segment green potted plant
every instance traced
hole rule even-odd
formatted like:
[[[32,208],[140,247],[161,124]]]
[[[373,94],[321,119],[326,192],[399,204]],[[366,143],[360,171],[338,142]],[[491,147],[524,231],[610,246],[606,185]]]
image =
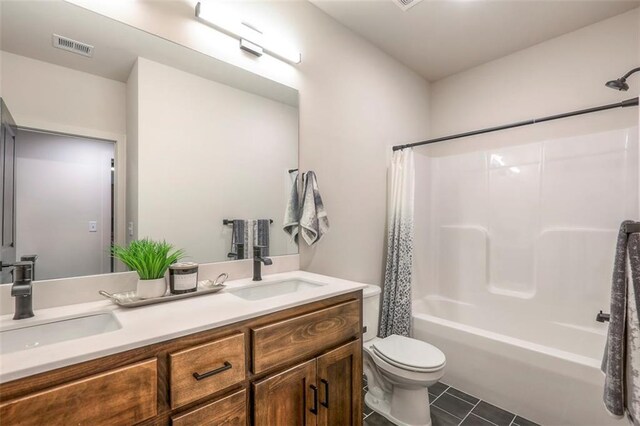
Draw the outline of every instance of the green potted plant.
[[[182,249],[174,250],[172,245],[164,241],[155,241],[145,238],[146,239],[132,241],[128,247],[124,247],[115,245],[112,248],[112,256],[121,261],[131,269],[136,271],[139,276],[136,291],[137,296],[144,299],[164,296],[167,288],[165,274],[170,265],[184,257],[184,252]]]

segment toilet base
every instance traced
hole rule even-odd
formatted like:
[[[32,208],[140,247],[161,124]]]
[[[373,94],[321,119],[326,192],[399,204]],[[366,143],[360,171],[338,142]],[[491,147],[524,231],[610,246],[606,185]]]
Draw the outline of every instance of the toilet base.
[[[431,426],[432,424],[430,414],[429,399],[419,398],[423,401],[411,401],[412,402],[418,402],[418,405],[410,408],[411,410],[415,410],[416,408],[421,411],[417,418],[422,418],[426,413],[426,422],[414,423],[408,423],[395,417],[391,413],[391,401],[389,401],[389,394],[385,393],[383,397],[379,398],[375,396],[370,392],[366,392],[364,400],[366,405],[375,412],[381,415],[396,425],[401,426]],[[409,398],[412,400],[416,398]]]

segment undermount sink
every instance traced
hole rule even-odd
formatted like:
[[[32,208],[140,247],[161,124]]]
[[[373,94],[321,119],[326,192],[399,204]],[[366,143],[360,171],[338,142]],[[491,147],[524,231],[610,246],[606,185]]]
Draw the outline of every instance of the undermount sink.
[[[109,313],[99,313],[80,317],[66,318],[61,320],[27,326],[8,330],[0,331],[0,354],[4,354],[80,338],[104,333],[117,330],[122,327],[113,314]]]
[[[299,280],[289,280],[280,282],[272,283],[257,284],[236,290],[227,290],[232,294],[246,300],[260,300],[292,293],[295,293],[317,288],[323,285]]]

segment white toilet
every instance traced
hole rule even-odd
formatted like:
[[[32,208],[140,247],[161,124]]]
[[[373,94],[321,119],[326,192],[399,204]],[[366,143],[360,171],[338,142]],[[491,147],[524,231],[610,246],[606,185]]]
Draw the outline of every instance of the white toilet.
[[[402,336],[394,335],[384,338],[377,337],[381,288],[369,285],[363,292],[363,319],[366,329],[363,346],[363,369],[368,383],[365,398],[366,405],[395,424],[402,426],[431,426],[430,412],[427,387],[435,383],[443,376],[446,359],[444,354],[434,346],[418,340]]]

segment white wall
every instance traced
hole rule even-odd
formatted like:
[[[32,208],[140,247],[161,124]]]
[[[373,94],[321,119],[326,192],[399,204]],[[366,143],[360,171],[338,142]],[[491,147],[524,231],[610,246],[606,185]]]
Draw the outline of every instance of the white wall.
[[[177,247],[185,249],[191,260],[198,262],[225,261],[230,250],[231,227],[223,224],[223,219],[273,219],[270,236],[270,255],[297,254],[297,247],[288,243],[290,239],[282,229],[289,169],[298,167],[298,112],[297,108],[220,84],[140,57],[137,64],[138,106],[137,150],[138,186],[138,236],[167,240]]]
[[[553,114],[619,101],[637,96],[640,86],[640,79],[638,75],[631,77],[629,81],[631,88],[630,92],[617,92],[604,86],[606,81],[617,78],[640,63],[640,8],[631,11],[542,43],[532,47],[438,81],[432,84],[430,117],[432,125],[431,134],[437,136]]]
[[[25,131],[20,131],[18,135],[19,141],[16,148],[16,206],[17,216],[16,225],[17,257],[27,254],[38,254],[36,271],[38,279],[47,279],[97,274],[110,272],[111,216],[111,160],[115,154],[113,143]],[[97,221],[97,232],[89,232],[89,221]]]
[[[316,170],[331,225],[331,231],[317,247],[310,249],[303,245],[301,252],[302,269],[377,284],[381,283],[384,260],[386,213],[386,169],[391,153],[390,146],[423,139],[428,136],[428,105],[429,85],[419,76],[337,22],[305,0],[282,2],[235,2],[228,5],[236,9],[250,22],[285,39],[302,52],[303,62],[295,67],[265,55],[258,59],[239,50],[236,41],[193,19],[195,1],[144,2],[73,0],[107,15],[172,40],[298,89],[300,93],[300,170]]]

